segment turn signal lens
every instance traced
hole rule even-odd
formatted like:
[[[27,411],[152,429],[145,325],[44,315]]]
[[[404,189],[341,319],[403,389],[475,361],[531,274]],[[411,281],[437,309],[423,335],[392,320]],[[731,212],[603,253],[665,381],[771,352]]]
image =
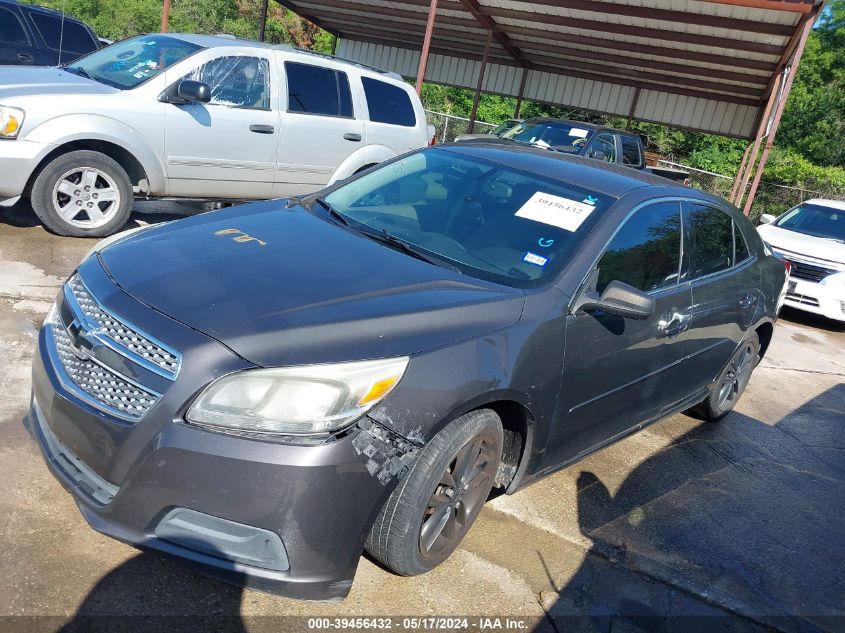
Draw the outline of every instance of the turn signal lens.
[[[12,139],[17,137],[24,119],[24,111],[20,109],[6,106],[0,106],[0,138]]]

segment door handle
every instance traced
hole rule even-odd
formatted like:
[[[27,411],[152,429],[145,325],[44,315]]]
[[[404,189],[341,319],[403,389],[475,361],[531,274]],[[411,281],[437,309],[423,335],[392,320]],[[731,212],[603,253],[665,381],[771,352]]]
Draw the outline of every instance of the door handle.
[[[356,142],[360,142],[362,139],[362,135],[357,133],[345,133],[343,136],[344,139],[350,141]]]
[[[32,55],[27,53],[18,53],[17,55],[17,59],[22,62],[29,63],[33,63],[34,59]]]
[[[263,134],[274,134],[274,126],[268,125],[253,124],[248,127],[251,132]]]
[[[691,315],[686,315],[676,312],[670,315],[667,313],[658,321],[658,334],[663,337],[670,338],[676,337],[687,330],[691,319]]]
[[[746,308],[750,307],[756,303],[756,296],[750,293],[746,293],[739,302],[740,308]]]

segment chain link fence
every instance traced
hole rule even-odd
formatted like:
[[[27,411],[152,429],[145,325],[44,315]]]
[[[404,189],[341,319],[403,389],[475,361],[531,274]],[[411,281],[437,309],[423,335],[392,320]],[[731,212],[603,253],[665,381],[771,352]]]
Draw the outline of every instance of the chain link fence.
[[[800,188],[768,182],[760,182],[750,214],[751,218],[755,219],[764,213],[779,215],[794,206],[808,199],[817,198],[839,200],[845,200],[845,190],[822,185],[812,189]],[[684,170],[690,174],[690,185],[707,192],[727,199],[730,195],[733,185],[734,178],[729,176],[694,168],[668,160],[658,160],[658,166]],[[746,189],[746,195],[751,186],[750,182]]]
[[[469,133],[469,119],[457,116],[430,110],[426,110],[426,114],[427,122],[435,127],[436,130],[435,137],[438,144],[448,143],[454,141],[457,136]],[[473,133],[481,134],[490,132],[498,125],[477,121],[474,125]]]

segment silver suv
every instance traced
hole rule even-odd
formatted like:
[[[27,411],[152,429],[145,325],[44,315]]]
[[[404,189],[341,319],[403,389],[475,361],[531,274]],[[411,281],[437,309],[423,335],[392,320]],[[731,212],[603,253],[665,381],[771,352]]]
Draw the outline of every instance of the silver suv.
[[[62,235],[102,236],[117,232],[127,221],[134,196],[241,200],[288,196],[312,192],[401,153],[427,145],[432,136],[420,101],[413,89],[397,75],[286,46],[272,46],[221,36],[151,34],[116,43],[61,68],[0,67],[0,206],[11,206],[22,196],[30,198],[33,209],[47,228]]]

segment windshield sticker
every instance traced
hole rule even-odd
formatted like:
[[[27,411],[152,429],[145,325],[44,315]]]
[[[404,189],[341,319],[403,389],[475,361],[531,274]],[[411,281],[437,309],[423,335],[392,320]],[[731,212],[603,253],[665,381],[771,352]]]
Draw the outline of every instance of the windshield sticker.
[[[586,138],[589,132],[588,130],[580,128],[572,128],[569,132],[569,136],[581,138]]]
[[[539,246],[545,248],[551,247],[554,243],[554,239],[540,238],[539,237],[538,244]]]
[[[530,252],[526,252],[521,260],[524,262],[536,265],[542,267],[546,265],[548,259],[539,255]]]
[[[578,201],[541,192],[536,192],[515,214],[515,216],[554,226],[574,233],[594,209],[596,207]]]
[[[595,205],[598,201],[598,197],[591,195],[587,195],[585,199],[581,202],[591,205],[595,206]]]

